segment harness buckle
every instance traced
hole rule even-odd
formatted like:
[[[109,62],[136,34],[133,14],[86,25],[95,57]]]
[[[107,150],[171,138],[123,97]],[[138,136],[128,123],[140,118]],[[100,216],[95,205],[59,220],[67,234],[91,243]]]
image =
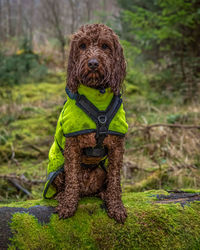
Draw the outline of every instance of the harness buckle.
[[[101,116],[100,114],[97,118],[100,124],[103,125],[107,122],[107,116],[103,114]]]

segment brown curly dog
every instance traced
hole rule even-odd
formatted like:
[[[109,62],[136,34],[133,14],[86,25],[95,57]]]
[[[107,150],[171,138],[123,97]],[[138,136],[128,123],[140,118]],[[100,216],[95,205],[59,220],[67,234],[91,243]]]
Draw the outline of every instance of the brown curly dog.
[[[64,151],[65,164],[64,167],[64,173],[60,173],[53,182],[57,190],[56,198],[59,203],[56,209],[60,218],[66,218],[74,215],[78,205],[79,198],[85,196],[92,196],[96,195],[105,201],[109,217],[114,218],[117,222],[124,223],[127,216],[126,210],[121,199],[120,172],[123,163],[124,143],[124,137],[110,134],[107,134],[102,141],[103,148],[107,150],[108,164],[107,171],[103,168],[97,167],[102,157],[84,155],[84,148],[95,148],[97,144],[96,133],[92,132],[86,134],[74,136],[67,138]],[[105,89],[110,87],[114,95],[119,95],[126,72],[126,65],[121,45],[117,36],[110,28],[102,24],[83,25],[72,37],[68,63],[67,76],[67,87],[73,93],[77,92],[80,83],[89,87],[97,89]],[[95,166],[93,167],[83,167],[83,165],[88,166]]]

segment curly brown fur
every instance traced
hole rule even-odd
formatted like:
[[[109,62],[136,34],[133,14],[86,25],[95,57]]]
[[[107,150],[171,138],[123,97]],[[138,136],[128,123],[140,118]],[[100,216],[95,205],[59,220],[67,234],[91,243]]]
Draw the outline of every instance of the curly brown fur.
[[[107,174],[102,168],[84,168],[80,163],[91,164],[98,164],[101,159],[97,157],[88,157],[83,154],[83,148],[92,147],[96,146],[95,132],[89,134],[81,135],[67,138],[64,153],[65,160],[64,173],[58,175],[55,180],[54,184],[57,190],[57,194],[56,198],[59,203],[56,209],[60,218],[66,218],[74,215],[78,204],[79,198],[83,196],[99,195],[105,202],[107,206],[109,216],[119,222],[124,224],[127,215],[121,199],[120,172],[122,165],[124,149],[124,138],[116,135],[107,135],[103,142],[104,147],[108,149],[108,160],[109,164]],[[101,88],[110,87],[114,94],[119,94],[125,74],[126,65],[124,60],[123,51],[116,34],[109,28],[102,24],[84,25],[72,37],[71,46],[68,64],[68,75],[67,86],[72,92],[76,92],[80,83],[84,84],[90,87],[97,88]],[[92,59],[98,60],[98,66],[93,70],[88,65],[88,61]]]
[[[77,33],[72,36],[71,45],[69,56],[67,74],[67,86],[72,92],[76,92],[80,83],[86,84],[88,86],[97,88],[102,87],[111,87],[112,91],[117,95],[120,91],[125,76],[126,70],[126,65],[123,53],[123,50],[119,42],[117,35],[108,27],[102,24],[94,24],[92,25],[86,25],[81,27]],[[98,69],[92,71],[88,66],[88,61],[93,58],[97,59],[99,63]]]

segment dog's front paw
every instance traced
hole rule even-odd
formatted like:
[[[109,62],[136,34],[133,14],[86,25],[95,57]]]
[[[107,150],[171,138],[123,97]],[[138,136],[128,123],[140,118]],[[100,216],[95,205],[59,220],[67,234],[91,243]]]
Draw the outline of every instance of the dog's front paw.
[[[118,222],[123,224],[125,221],[127,217],[127,213],[126,209],[123,205],[122,203],[118,203],[116,204],[115,204],[111,206],[108,207],[108,216],[111,218],[113,218]]]
[[[64,205],[66,204],[59,204],[56,208],[56,212],[58,213],[59,217],[59,219],[63,219],[71,217],[75,214],[76,208],[77,207],[72,207],[74,208],[70,207]]]
[[[60,219],[64,218],[63,219],[71,217],[75,214],[77,207],[78,201],[74,201],[69,199],[67,199],[66,195],[63,193],[56,197],[56,199],[57,199],[59,203],[57,207],[56,206],[56,211],[58,214]]]

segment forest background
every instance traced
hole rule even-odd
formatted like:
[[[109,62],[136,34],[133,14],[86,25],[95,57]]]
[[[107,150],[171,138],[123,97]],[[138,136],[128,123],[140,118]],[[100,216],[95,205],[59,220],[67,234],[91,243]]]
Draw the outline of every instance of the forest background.
[[[0,201],[5,202],[30,198],[40,198],[45,180],[48,161],[48,152],[52,142],[59,113],[65,99],[66,60],[69,50],[70,35],[77,30],[80,25],[87,23],[104,23],[111,27],[119,35],[124,51],[127,62],[127,74],[124,85],[123,94],[129,129],[126,140],[126,149],[122,174],[123,189],[131,191],[141,191],[151,189],[163,189],[167,190],[186,189],[200,189],[200,104],[199,100],[200,84],[200,0],[194,0],[189,1],[181,0],[84,0],[0,0]]]

